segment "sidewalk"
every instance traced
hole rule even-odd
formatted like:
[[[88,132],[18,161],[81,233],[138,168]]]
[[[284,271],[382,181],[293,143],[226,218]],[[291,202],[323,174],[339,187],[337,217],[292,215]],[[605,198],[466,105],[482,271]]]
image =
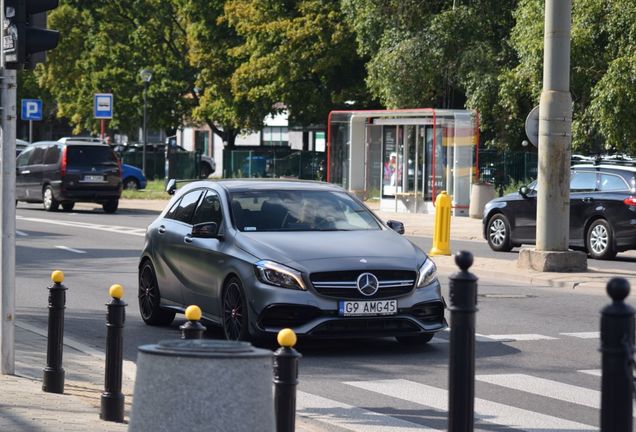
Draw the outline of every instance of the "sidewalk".
[[[619,276],[628,279],[632,287],[636,287],[636,268],[631,271],[616,269],[604,270],[589,264],[588,271],[579,273],[543,273],[516,267],[516,262],[512,263],[509,257],[502,256],[502,258],[477,257],[471,270],[479,276],[486,276],[508,280],[515,280],[524,279],[534,285],[549,286],[571,289],[579,289],[586,288],[603,290],[611,277]],[[395,213],[379,211],[374,203],[367,203],[384,222],[390,219],[398,220],[404,223],[407,235],[433,237],[434,214]],[[473,241],[485,243],[483,236],[483,227],[481,219],[475,219],[467,217],[451,217],[451,252],[457,252],[453,247],[453,240]],[[120,200],[120,209],[142,209],[160,212],[167,205],[167,200]],[[440,256],[432,258],[440,270],[446,273],[456,272],[457,268],[453,256]]]

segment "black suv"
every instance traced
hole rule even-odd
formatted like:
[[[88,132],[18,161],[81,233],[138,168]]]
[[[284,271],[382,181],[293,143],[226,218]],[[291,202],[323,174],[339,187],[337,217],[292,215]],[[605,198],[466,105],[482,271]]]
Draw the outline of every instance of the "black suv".
[[[93,202],[100,203],[106,213],[113,213],[117,211],[120,196],[122,190],[121,169],[119,161],[110,146],[104,144],[68,141],[64,143],[58,142],[38,142],[26,148],[16,160],[17,173],[16,178],[16,201],[42,202],[46,211],[55,211],[61,206],[66,211],[72,210],[76,202]]]
[[[570,248],[587,251],[593,259],[612,259],[619,252],[636,248],[636,163],[622,163],[600,162],[574,165],[571,172],[570,193]],[[534,244],[536,239],[536,213],[537,183],[536,181],[516,192],[493,200],[485,205],[483,219],[484,229],[483,234],[489,245],[494,251],[507,251],[522,244]]]

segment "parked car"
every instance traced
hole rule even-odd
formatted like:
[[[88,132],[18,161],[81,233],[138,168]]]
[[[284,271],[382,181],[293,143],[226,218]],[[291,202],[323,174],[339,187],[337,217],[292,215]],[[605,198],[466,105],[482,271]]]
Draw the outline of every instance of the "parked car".
[[[16,161],[17,172],[16,177],[16,201],[35,202],[42,202],[45,210],[54,212],[61,206],[66,211],[72,210],[76,202],[93,202],[100,203],[106,213],[113,213],[117,211],[122,188],[121,168],[113,150],[106,144],[66,141],[65,143],[49,141],[33,143],[19,155]]]
[[[122,179],[123,189],[135,190],[144,189],[147,184],[147,180],[142,170],[134,166],[126,164],[122,164]]]
[[[142,318],[148,325],[170,325],[177,312],[183,312],[188,304],[197,304],[202,308],[204,319],[221,326],[228,340],[241,340],[274,336],[281,328],[291,327],[298,335],[320,337],[352,337],[393,336],[403,343],[424,344],[447,325],[444,316],[445,303],[441,295],[435,265],[422,250],[400,235],[404,230],[402,223],[391,221],[386,225],[357,199],[336,185],[314,182],[237,179],[193,182],[178,190],[163,212],[147,229],[145,245],[140,259],[138,300]],[[174,192],[173,179],[167,191]]]
[[[20,139],[16,139],[16,157],[27,147],[31,144],[30,143],[26,141]]]
[[[570,191],[570,226],[569,239],[571,248],[586,251],[594,259],[612,259],[619,252],[636,248],[636,164],[627,164],[600,162],[574,165],[571,172]],[[516,192],[493,200],[486,204],[483,217],[484,229],[483,234],[489,245],[494,251],[508,251],[523,244],[534,244],[536,239],[536,215],[537,181]]]

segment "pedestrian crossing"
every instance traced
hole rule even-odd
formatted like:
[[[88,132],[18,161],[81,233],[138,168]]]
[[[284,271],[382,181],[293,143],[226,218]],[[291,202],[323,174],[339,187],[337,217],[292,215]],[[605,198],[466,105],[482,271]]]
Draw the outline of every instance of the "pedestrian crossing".
[[[364,432],[445,431],[448,408],[448,393],[446,389],[425,383],[404,379],[383,379],[364,381],[343,381],[337,384],[352,389],[353,393],[340,391],[334,399],[299,391],[297,401],[297,415],[325,424],[325,430]],[[586,384],[596,380],[595,389],[528,374],[513,373],[505,374],[479,374],[475,377],[477,387],[481,382],[503,394],[509,391],[520,392],[521,396],[502,403],[502,396],[495,397],[492,392],[487,394],[499,401],[490,400],[476,392],[475,403],[475,430],[546,432],[551,431],[566,432],[599,430],[595,420],[600,417],[600,370],[577,370],[576,375],[589,377],[581,380]],[[554,409],[549,413],[536,412],[537,403],[527,402],[524,394],[547,399],[547,404],[540,406],[562,406],[571,412],[567,416]],[[580,410],[594,410],[582,420],[572,413],[571,409]],[[418,406],[423,415],[416,415],[413,409],[390,409],[397,406],[408,407]],[[345,397],[350,397],[365,407],[358,407]],[[394,412],[409,411],[409,415],[401,417]]]
[[[571,338],[580,339],[600,339],[600,332],[577,332],[573,333],[560,333],[554,336],[533,333],[521,334],[490,334],[488,335],[476,333],[475,338],[476,342],[483,342],[487,343],[492,342],[516,342],[539,341],[554,341]],[[444,344],[449,342],[449,338],[437,336],[428,343],[437,344]],[[449,333],[450,329],[446,329],[445,333]]]

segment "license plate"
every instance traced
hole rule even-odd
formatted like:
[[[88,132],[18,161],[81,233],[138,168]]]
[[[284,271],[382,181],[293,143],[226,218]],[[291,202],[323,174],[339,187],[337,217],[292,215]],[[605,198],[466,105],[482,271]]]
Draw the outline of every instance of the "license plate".
[[[98,175],[85,175],[84,177],[84,181],[91,182],[103,182],[104,180],[104,176]]]
[[[397,300],[377,300],[373,301],[339,301],[339,316],[362,316],[385,315],[393,315],[397,313]]]

